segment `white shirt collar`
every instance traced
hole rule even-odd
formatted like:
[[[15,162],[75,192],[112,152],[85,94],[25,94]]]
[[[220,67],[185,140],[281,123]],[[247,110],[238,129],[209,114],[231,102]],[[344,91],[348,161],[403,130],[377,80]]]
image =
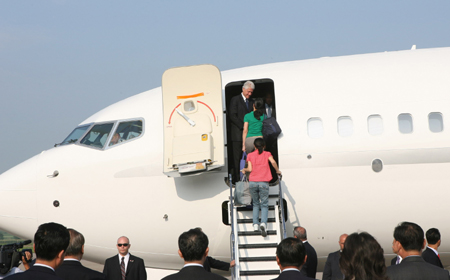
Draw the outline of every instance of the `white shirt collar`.
[[[292,271],[296,271],[301,272],[297,269],[293,268],[289,268],[285,269],[281,272]]]
[[[437,255],[439,255],[438,251],[433,248],[432,248],[428,246],[426,247],[430,249]]]
[[[203,268],[203,265],[196,263],[188,263],[186,264],[182,267],[194,266],[198,266]]]
[[[35,263],[33,266],[39,266],[48,268],[54,271],[56,270],[52,267],[44,264],[39,263]]]

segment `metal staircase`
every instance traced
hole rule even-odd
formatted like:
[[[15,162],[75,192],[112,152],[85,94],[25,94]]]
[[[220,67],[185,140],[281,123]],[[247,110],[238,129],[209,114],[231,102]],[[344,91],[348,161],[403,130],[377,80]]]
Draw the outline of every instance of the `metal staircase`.
[[[267,227],[267,236],[262,238],[261,231],[254,231],[252,220],[252,207],[236,207],[233,203],[233,189],[230,185],[230,196],[231,196],[229,208],[231,225],[232,225],[231,242],[231,247],[232,257],[235,261],[236,265],[232,273],[232,279],[240,280],[248,280],[271,279],[276,278],[280,271],[276,261],[276,248],[280,241],[286,237],[284,218],[283,203],[281,190],[280,186],[281,180],[279,185],[269,187],[269,211]]]

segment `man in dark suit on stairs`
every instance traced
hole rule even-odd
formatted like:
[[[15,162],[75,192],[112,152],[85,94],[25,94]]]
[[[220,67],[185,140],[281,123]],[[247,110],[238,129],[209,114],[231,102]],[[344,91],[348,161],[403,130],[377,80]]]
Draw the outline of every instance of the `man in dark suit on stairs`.
[[[429,263],[437,266],[443,268],[442,262],[441,262],[439,254],[437,250],[441,243],[441,236],[439,230],[435,228],[430,228],[426,233],[426,239],[428,243],[428,244],[427,248],[423,251],[422,256],[425,261]]]
[[[303,265],[301,271],[302,274],[309,277],[314,278],[316,277],[317,265],[317,255],[315,250],[310,244],[307,240],[307,233],[305,228],[301,227],[295,227],[294,230],[294,237],[300,240],[303,244],[306,250],[307,259],[305,263]]]
[[[290,237],[283,240],[278,244],[276,252],[276,259],[277,263],[281,270],[281,274],[273,280],[313,280],[313,278],[308,277],[304,275],[300,272],[301,267],[307,260],[306,252],[305,248],[303,244],[299,239]]]
[[[231,136],[233,156],[234,170],[234,181],[239,181],[240,177],[240,160],[242,156],[242,146],[243,128],[244,124],[243,120],[245,115],[253,111],[253,100],[250,98],[255,88],[254,83],[250,81],[246,81],[242,88],[242,93],[238,95],[233,97],[230,102],[229,111],[229,118],[231,122],[231,130],[230,132]]]
[[[105,275],[102,273],[88,268],[83,266],[80,262],[84,253],[84,246],[85,240],[83,235],[77,231],[73,229],[68,229],[70,236],[70,242],[65,254],[64,261],[55,271],[58,276],[65,280],[100,280],[105,279]]]
[[[177,273],[165,277],[161,280],[204,280],[208,279],[215,280],[224,280],[225,278],[216,274],[206,271],[203,266],[204,263],[209,251],[208,244],[209,242],[207,236],[199,229],[192,229],[181,234],[178,240],[178,244],[179,248],[178,253],[180,257],[184,259],[184,267]]]
[[[146,280],[147,278],[144,261],[142,259],[130,254],[128,252],[131,245],[128,238],[123,236],[118,239],[117,243],[117,247],[119,254],[112,257],[106,260],[103,272],[108,280]]]
[[[48,223],[40,225],[34,236],[34,243],[33,247],[36,255],[36,262],[31,268],[22,273],[19,273],[6,277],[10,280],[63,280],[55,274],[55,269],[64,261],[64,254],[70,239],[69,233],[65,226],[55,223]]]
[[[386,273],[390,280],[448,280],[450,279],[448,271],[434,265],[425,262],[421,255],[421,251],[425,246],[424,233],[421,227],[416,224],[408,222],[403,222],[396,227],[394,231],[394,236],[393,245],[394,249],[403,259],[400,264],[388,267]]]

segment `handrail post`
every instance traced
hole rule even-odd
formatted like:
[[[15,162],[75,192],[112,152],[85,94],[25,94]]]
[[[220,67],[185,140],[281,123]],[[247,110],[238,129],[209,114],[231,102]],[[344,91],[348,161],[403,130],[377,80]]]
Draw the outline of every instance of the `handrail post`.
[[[282,228],[281,228],[283,236],[283,239],[287,238],[286,227],[285,221],[284,208],[283,195],[281,183],[282,181],[282,177],[280,174],[279,179],[279,201],[280,209],[281,213],[280,214],[282,222]]]
[[[234,213],[234,204],[233,195],[232,180],[232,176],[233,175],[229,174],[229,185],[230,189],[229,206],[229,213],[231,228],[230,243],[231,249],[230,247],[231,255],[231,261],[235,260],[236,259],[236,255],[235,240],[235,236],[234,231],[235,233],[234,222],[234,218],[235,220]],[[236,267],[238,266],[235,266],[231,268],[231,272],[232,280],[236,280]]]

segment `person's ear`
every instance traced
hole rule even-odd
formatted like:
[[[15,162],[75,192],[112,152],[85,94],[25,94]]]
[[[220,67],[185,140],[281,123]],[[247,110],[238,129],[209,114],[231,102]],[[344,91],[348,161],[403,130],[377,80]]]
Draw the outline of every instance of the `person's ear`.
[[[82,245],[81,252],[81,254],[84,254],[84,245]]]
[[[423,240],[422,251],[426,246],[426,240],[425,239]]]
[[[209,251],[209,247],[207,247],[205,251],[205,259],[208,255]]]
[[[178,253],[180,257],[180,258],[184,259],[182,252],[179,250],[178,249]]]

